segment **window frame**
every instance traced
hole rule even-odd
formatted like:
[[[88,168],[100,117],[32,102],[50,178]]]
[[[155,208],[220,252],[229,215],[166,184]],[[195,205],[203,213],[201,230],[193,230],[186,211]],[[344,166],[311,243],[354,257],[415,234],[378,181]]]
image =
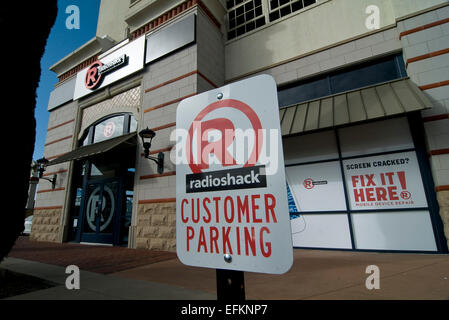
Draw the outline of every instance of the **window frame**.
[[[260,30],[266,27],[268,27],[274,24],[282,21],[302,12],[309,10],[330,0],[313,0],[316,2],[312,4],[290,13],[276,20],[270,21],[270,5],[269,0],[261,0],[262,4],[262,15],[265,20],[264,24],[250,31],[247,31],[240,35],[230,38],[229,34],[231,30],[229,27],[230,26],[229,11],[234,10],[241,5],[245,5],[245,1],[251,1],[249,0],[243,0],[243,2],[233,6],[228,9],[227,2],[223,5],[226,11],[225,19],[226,33],[226,42],[235,41]],[[303,2],[306,0],[298,0]],[[248,22],[255,21],[256,20],[251,20]],[[284,6],[288,6],[285,3]],[[291,1],[296,1],[294,0],[288,0]],[[244,26],[247,22],[245,21]],[[233,29],[234,31],[237,29]]]
[[[345,197],[346,206],[346,210],[289,212],[289,216],[306,215],[333,214],[347,214],[351,243],[351,249],[337,248],[333,249],[313,247],[296,247],[294,248],[309,249],[336,250],[349,251],[372,252],[397,252],[433,254],[438,253],[448,253],[448,247],[443,231],[444,227],[439,216],[439,206],[436,198],[435,189],[425,145],[424,136],[424,130],[420,114],[419,112],[413,112],[407,115],[401,115],[385,118],[387,120],[405,117],[410,132],[411,140],[413,144],[413,148],[405,148],[392,151],[381,152],[349,156],[342,156],[340,136],[340,130],[355,125],[347,125],[336,127],[332,129],[325,129],[314,132],[300,134],[284,138],[287,139],[305,135],[314,134],[318,132],[332,131],[336,139],[338,153],[338,157],[321,160],[291,163],[284,167],[291,167],[332,162],[338,161],[340,164],[340,169]],[[414,152],[417,158],[420,176],[422,181],[425,195],[427,202],[427,207],[385,209],[363,209],[359,210],[351,208],[349,192],[347,187],[343,163],[345,160],[378,156],[406,152]],[[435,240],[436,251],[402,250],[394,250],[358,249],[355,242],[354,227],[352,220],[352,214],[363,213],[424,211],[428,211]],[[372,120],[364,123],[378,122],[380,120]]]
[[[393,81],[407,78],[406,70],[402,58],[402,52],[394,53],[389,55],[350,65],[340,69],[330,71],[330,72],[309,77],[290,83],[278,87],[278,93],[279,107],[280,109],[317,100],[336,95],[338,95],[357,90]],[[382,63],[386,63],[390,62],[394,63],[394,72],[396,72],[396,77],[392,79],[383,79],[386,81],[374,82],[365,86],[356,87],[341,91],[337,91],[332,85],[332,79],[344,73],[349,74],[367,67],[371,67]],[[280,91],[303,87],[318,81],[320,81],[327,84],[327,95],[316,96],[305,100],[298,100],[294,102],[286,104],[282,104],[281,98],[279,95]]]
[[[85,129],[84,133],[81,138],[78,142],[78,146],[80,147],[89,145],[94,144],[95,132],[95,128],[101,123],[107,120],[124,116],[124,120],[123,131],[120,136],[125,135],[131,133],[130,129],[131,129],[132,117],[137,122],[136,131],[138,130],[138,122],[135,118],[133,114],[128,112],[123,112],[121,113],[117,113],[109,115],[100,119],[96,121],[87,128]],[[105,140],[97,142],[98,143],[109,140],[110,139],[105,139]],[[87,143],[84,142],[87,141]]]

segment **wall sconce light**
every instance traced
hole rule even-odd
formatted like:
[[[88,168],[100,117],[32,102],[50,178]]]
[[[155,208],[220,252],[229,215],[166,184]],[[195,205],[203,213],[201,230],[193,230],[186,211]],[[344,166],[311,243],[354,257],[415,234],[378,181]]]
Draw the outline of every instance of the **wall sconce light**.
[[[153,138],[156,136],[156,133],[152,130],[147,127],[147,128],[139,132],[139,136],[142,138],[142,142],[144,150],[144,157],[153,161],[158,164],[157,169],[158,174],[162,174],[164,169],[164,154],[163,152],[159,152],[157,157],[154,157],[150,156],[150,150]]]
[[[48,167],[49,160],[47,160],[44,156],[43,158],[36,161],[38,173],[38,178],[41,179],[46,180],[52,183],[52,189],[55,189],[57,174],[54,174],[52,178],[52,179],[43,177],[43,173],[45,172],[47,165]]]

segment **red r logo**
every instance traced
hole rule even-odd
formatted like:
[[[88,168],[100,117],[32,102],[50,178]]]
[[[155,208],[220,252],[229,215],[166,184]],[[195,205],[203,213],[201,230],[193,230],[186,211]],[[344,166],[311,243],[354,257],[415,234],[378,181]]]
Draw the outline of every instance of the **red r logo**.
[[[103,66],[103,63],[99,61],[95,61],[88,69],[85,78],[85,84],[86,88],[90,90],[94,90],[100,83],[102,79],[102,75],[100,73],[99,75],[98,67]]]
[[[193,173],[200,173],[204,170],[209,168],[208,155],[214,154],[223,166],[233,166],[237,164],[233,156],[226,149],[234,142],[235,134],[235,128],[233,122],[226,118],[219,118],[203,121],[206,116],[216,110],[223,108],[228,108],[235,109],[243,113],[250,122],[254,133],[255,143],[250,156],[244,167],[248,167],[255,166],[261,153],[263,145],[263,135],[261,122],[254,110],[244,103],[240,101],[232,99],[226,99],[211,104],[201,111],[194,120],[189,130],[187,142],[187,156],[190,167]],[[204,141],[204,137],[208,132],[214,130],[221,132],[221,138],[217,141],[210,142]],[[195,132],[197,137],[196,149],[197,161],[194,161],[193,157],[194,153],[193,148],[194,143],[193,139]]]
[[[303,184],[306,189],[310,189],[309,190],[314,188],[313,180],[310,178],[308,179],[306,179],[303,183]]]
[[[402,191],[400,194],[401,198],[404,200],[409,200],[411,197],[411,193],[407,191]]]

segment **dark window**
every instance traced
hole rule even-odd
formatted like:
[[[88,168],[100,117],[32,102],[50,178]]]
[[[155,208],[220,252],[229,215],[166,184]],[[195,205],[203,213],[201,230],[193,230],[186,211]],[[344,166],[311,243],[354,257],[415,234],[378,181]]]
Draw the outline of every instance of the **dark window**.
[[[395,59],[388,59],[374,63],[366,64],[348,71],[342,71],[335,74],[330,78],[333,93],[337,93],[350,90],[396,79],[402,77],[398,72]]]
[[[303,102],[364,87],[401,78],[406,77],[406,72],[401,53],[397,55],[391,56],[357,65],[349,68],[324,75],[307,79],[293,85],[289,85],[279,89],[278,94],[280,106],[286,106]]]
[[[229,40],[253,30],[258,27],[265,24],[264,23],[257,22],[260,18],[260,16],[263,16],[262,4],[260,0],[240,0],[242,1],[235,0],[237,1],[227,2],[228,12],[228,40]]]
[[[292,4],[292,11],[294,12],[303,8],[304,7],[302,1],[300,0],[301,1],[297,1],[293,3]]]
[[[255,22],[253,21],[251,22],[249,22],[246,26],[246,32],[247,32],[251,31],[255,29]]]
[[[286,106],[301,102],[306,101],[312,100],[319,97],[327,96],[331,94],[328,78],[326,76],[321,78],[315,78],[299,85],[284,89],[280,90],[278,93],[280,106]]]
[[[274,0],[270,2],[270,8],[269,12],[270,22],[280,18],[288,15],[299,10],[316,3],[316,0]]]
[[[280,11],[282,17],[283,17],[291,13],[291,9],[290,6],[288,6],[281,8]]]
[[[279,11],[274,11],[272,12],[271,12],[269,16],[271,22],[272,21],[273,21],[279,18],[280,16]]]
[[[266,11],[264,12],[262,0],[232,0],[230,1],[226,1],[228,24],[228,40],[232,39],[254,30],[263,26],[267,23],[266,18],[270,22],[289,15],[293,12],[297,11],[305,7],[316,3],[316,0],[266,0],[264,5]]]

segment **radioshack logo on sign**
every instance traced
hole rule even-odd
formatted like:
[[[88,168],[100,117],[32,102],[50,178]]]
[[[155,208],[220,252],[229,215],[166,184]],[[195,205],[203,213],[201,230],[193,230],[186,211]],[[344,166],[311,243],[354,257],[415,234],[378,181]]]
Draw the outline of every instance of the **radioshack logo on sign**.
[[[189,166],[193,174],[186,175],[186,193],[213,191],[221,191],[237,189],[260,188],[266,187],[265,166],[255,166],[259,159],[263,145],[264,136],[260,120],[252,108],[240,101],[230,99],[213,103],[200,112],[193,122],[188,132],[186,143],[186,154]],[[231,119],[219,117],[212,118],[215,111],[228,108],[235,110],[236,122],[241,117],[252,125],[246,133],[236,127]],[[212,165],[221,169],[239,167],[235,169],[219,170],[210,171]],[[244,137],[252,139],[253,143],[245,144]],[[236,149],[237,145],[243,145],[249,149]],[[209,116],[209,121],[205,119]]]
[[[304,180],[303,185],[306,189],[310,190],[315,188],[315,186],[323,185],[327,185],[328,183],[328,181],[315,181],[311,178],[307,178],[309,179]]]
[[[292,261],[291,231],[285,182],[285,177],[276,86],[274,80],[267,76],[259,76],[198,95],[182,101],[177,110],[177,130],[171,137],[177,143],[171,156],[176,165],[177,205],[177,253],[181,261],[188,265],[224,269],[272,273],[284,273],[291,267]]]
[[[87,89],[92,90],[96,89],[100,86],[105,75],[110,72],[114,71],[126,65],[128,60],[127,55],[123,55],[113,60],[106,64],[104,64],[100,61],[94,62],[88,69],[86,73],[85,80],[85,85]]]

